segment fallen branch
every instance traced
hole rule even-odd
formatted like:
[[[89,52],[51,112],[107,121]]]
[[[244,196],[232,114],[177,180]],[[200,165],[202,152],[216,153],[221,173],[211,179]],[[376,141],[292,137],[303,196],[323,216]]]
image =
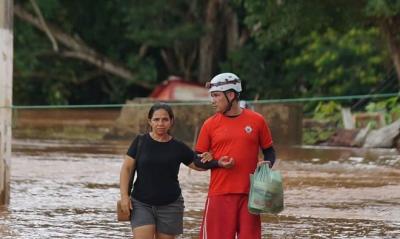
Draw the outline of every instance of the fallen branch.
[[[48,27],[40,10],[40,9],[37,4],[35,0],[30,0],[31,3],[35,12],[39,18],[39,20],[43,27],[46,34],[50,40],[53,46],[53,50],[56,52],[58,52],[58,46],[57,42],[54,38],[54,37],[51,32],[48,28]]]
[[[108,58],[98,53],[93,49],[88,46],[80,39],[74,38],[72,37],[55,26],[50,24],[44,24],[30,13],[17,4],[14,4],[14,12],[15,16],[28,23],[32,25],[41,31],[45,32],[48,30],[55,39],[57,41],[67,48],[67,51],[59,51],[61,56],[68,57],[78,59],[85,61],[101,69],[106,72],[119,77],[123,79],[128,80],[146,89],[150,89],[153,87],[151,85],[145,82],[139,81],[135,79],[135,75],[128,69],[120,64],[116,63]]]

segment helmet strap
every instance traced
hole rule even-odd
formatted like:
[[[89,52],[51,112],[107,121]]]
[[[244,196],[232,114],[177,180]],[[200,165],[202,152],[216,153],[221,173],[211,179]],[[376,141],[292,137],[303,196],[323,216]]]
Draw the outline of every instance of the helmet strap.
[[[235,95],[235,97],[230,101],[227,95],[227,92],[230,90],[226,91],[223,92],[226,99],[228,103],[228,105],[223,113],[224,114],[225,114],[229,111],[231,110],[233,103],[237,98],[238,100],[238,93],[234,92],[236,91],[230,91],[233,92]]]

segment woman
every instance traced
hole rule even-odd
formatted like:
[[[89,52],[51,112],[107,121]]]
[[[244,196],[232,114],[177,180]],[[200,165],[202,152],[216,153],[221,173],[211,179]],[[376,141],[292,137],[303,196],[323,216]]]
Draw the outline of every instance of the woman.
[[[131,217],[131,225],[134,238],[147,239],[174,239],[176,235],[182,234],[183,230],[183,220],[184,204],[178,180],[178,175],[180,162],[191,168],[197,170],[204,170],[195,166],[193,162],[197,155],[188,146],[172,137],[169,132],[174,122],[174,115],[170,106],[163,103],[156,103],[150,109],[148,115],[148,122],[150,126],[150,132],[141,137],[139,158],[136,158],[138,142],[138,137],[134,140],[129,148],[121,169],[120,177],[121,206],[123,211],[132,210]],[[136,169],[136,179],[134,183],[132,194],[129,196],[128,189],[130,171]],[[203,161],[209,161],[213,158],[210,153],[205,153],[201,155]]]

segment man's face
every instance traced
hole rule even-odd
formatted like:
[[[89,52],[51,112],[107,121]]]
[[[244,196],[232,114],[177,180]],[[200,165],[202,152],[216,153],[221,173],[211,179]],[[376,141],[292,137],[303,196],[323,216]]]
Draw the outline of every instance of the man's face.
[[[216,112],[218,112],[223,113],[226,109],[228,105],[228,102],[223,92],[217,91],[215,92],[211,92],[211,99],[212,105]]]

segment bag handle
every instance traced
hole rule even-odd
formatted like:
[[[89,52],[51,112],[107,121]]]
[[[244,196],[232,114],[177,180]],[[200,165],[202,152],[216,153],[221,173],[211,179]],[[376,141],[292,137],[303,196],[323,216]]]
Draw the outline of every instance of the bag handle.
[[[135,160],[136,160],[135,164],[137,164],[138,159],[139,159],[144,139],[144,135],[138,135],[137,153],[136,154]],[[131,171],[130,174],[128,188],[128,195],[131,195],[132,190],[133,186],[133,181],[136,169],[136,165]]]
[[[270,177],[270,170],[272,169],[270,169],[268,164],[267,163],[263,163],[260,165],[258,165],[256,169],[254,174],[256,178],[261,178]]]

